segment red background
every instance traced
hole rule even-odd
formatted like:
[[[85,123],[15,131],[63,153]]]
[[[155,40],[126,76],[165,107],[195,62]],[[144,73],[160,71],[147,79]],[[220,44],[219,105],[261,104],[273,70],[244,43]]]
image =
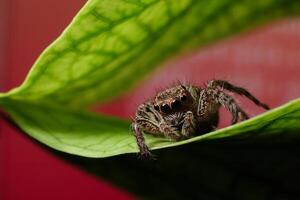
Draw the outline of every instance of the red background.
[[[181,80],[197,84],[201,84],[206,80],[213,78],[223,78],[247,88],[254,94],[272,107],[278,106],[292,99],[300,96],[300,19],[291,19],[274,23],[224,41],[220,43],[180,57],[163,64],[164,68],[158,71],[134,91],[99,109],[101,111],[126,118],[131,116],[137,105],[149,96],[154,95],[156,89],[168,85],[176,80]],[[26,137],[8,126],[4,122],[0,122],[1,127],[0,144],[0,199],[6,200],[41,199],[90,199],[94,198],[101,199],[135,199],[132,195],[118,189],[109,184],[90,175],[50,154]],[[20,0],[1,0],[0,5],[0,38],[0,71],[1,91],[6,91],[19,85],[24,79],[33,62],[45,47],[58,36],[85,1],[53,0],[49,1],[31,0],[24,1]],[[246,101],[241,101],[252,116],[262,111]],[[221,124],[225,125],[226,119]]]

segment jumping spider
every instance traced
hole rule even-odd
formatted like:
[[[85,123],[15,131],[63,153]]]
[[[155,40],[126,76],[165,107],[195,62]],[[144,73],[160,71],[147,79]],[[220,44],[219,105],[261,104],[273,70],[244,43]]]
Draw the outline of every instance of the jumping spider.
[[[248,119],[249,117],[230,95],[227,94],[224,90],[230,91],[246,97],[253,101],[256,105],[265,109],[269,109],[268,105],[262,103],[255,97],[245,89],[240,87],[235,86],[224,80],[211,80],[204,88],[191,85],[181,84],[158,93],[153,100],[147,101],[139,106],[132,124],[133,131],[139,148],[140,154],[142,158],[149,157],[151,156],[149,149],[145,143],[145,140],[143,134],[144,131],[155,136],[163,136],[172,140],[175,141],[183,140],[191,137],[209,132],[217,128],[219,117],[219,107],[223,106],[231,113],[232,117],[231,124]]]

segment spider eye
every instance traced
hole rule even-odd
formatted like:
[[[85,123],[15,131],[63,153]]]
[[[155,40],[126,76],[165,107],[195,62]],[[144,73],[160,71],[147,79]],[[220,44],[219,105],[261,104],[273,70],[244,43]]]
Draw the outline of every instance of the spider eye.
[[[181,102],[177,100],[174,100],[171,105],[172,109],[176,109],[175,110],[180,108],[181,104]]]
[[[186,95],[182,95],[180,98],[180,100],[184,102],[185,101],[187,100],[187,96]]]
[[[157,112],[159,110],[159,106],[158,105],[154,105],[154,108]]]
[[[169,105],[167,104],[163,104],[161,107],[161,111],[165,113],[169,112],[171,109]]]

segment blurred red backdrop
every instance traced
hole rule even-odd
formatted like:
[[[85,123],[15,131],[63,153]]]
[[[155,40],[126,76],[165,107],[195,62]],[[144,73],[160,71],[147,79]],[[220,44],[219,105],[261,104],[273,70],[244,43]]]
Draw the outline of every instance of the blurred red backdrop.
[[[157,89],[168,85],[177,80],[201,84],[205,81],[214,78],[222,78],[247,88],[254,94],[273,108],[300,96],[300,19],[298,18],[273,23],[250,32],[245,33],[212,46],[173,59],[163,64],[164,68],[157,70],[154,75],[145,80],[138,88],[106,105],[97,108],[97,110],[109,114],[127,118],[132,115],[137,105],[150,96],[154,95]],[[135,199],[132,195],[92,176],[50,154],[26,137],[5,124],[1,122],[0,147],[1,161],[0,168],[0,199],[8,200],[39,199],[90,199],[94,198],[101,199]],[[25,1],[17,0],[1,1],[0,8],[0,28],[5,30],[0,36],[0,58],[5,58],[3,65],[0,69],[1,85],[1,91],[6,91],[19,85],[24,79],[33,62],[45,47],[58,36],[74,15],[84,3],[84,0],[77,1],[57,0],[48,1],[30,0]],[[246,101],[241,100],[247,111],[253,116],[263,111]],[[222,126],[226,125],[226,120],[222,120]]]

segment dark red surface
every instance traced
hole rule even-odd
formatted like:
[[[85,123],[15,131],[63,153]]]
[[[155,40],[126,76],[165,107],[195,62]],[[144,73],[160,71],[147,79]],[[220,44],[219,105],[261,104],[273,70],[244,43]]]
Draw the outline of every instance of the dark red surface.
[[[294,19],[275,23],[251,32],[190,54],[175,59],[164,64],[165,68],[157,71],[155,76],[153,76],[137,89],[129,94],[105,106],[100,108],[101,111],[126,118],[132,114],[138,104],[155,93],[155,90],[178,80],[200,84],[206,80],[213,78],[224,78],[238,84],[246,87],[257,96],[274,107],[300,96],[300,19]],[[1,122],[0,149],[2,155],[0,167],[0,199],[8,200],[39,199],[133,199],[130,195],[113,187],[109,184],[95,178],[50,154],[28,138],[19,133]],[[24,1],[20,0],[7,0],[9,4],[9,26],[6,30],[9,36],[5,69],[5,77],[6,82],[5,91],[19,85],[23,80],[34,61],[40,53],[52,40],[56,38],[84,2],[83,0],[79,1],[53,0],[49,1],[31,0]],[[241,101],[250,114],[254,115],[262,111],[246,101]],[[223,120],[222,124],[224,127],[227,120]]]

